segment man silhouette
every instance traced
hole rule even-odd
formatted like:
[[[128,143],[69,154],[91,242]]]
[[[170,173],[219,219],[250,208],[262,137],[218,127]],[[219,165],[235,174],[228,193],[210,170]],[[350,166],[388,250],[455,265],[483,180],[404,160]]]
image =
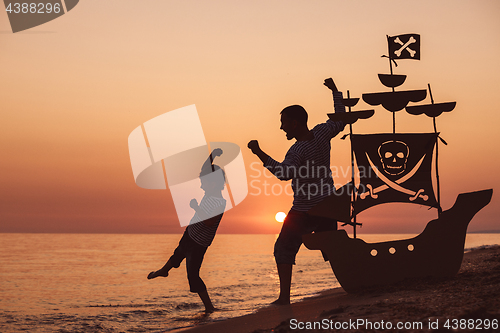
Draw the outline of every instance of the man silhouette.
[[[281,163],[273,159],[261,149],[257,140],[253,140],[248,143],[248,147],[263,162],[264,166],[280,180],[292,180],[292,187],[294,194],[293,205],[284,222],[279,236],[275,244],[274,253],[280,284],[280,294],[278,299],[271,304],[284,305],[290,304],[290,293],[292,270],[296,255],[302,243],[302,235],[316,231],[336,229],[336,221],[327,221],[310,217],[307,213],[310,209],[328,196],[335,192],[330,166],[331,139],[344,129],[345,123],[328,120],[324,123],[316,125],[312,130],[308,129],[307,123],[308,115],[305,109],[299,105],[291,105],[281,111],[281,125],[280,129],[284,131],[288,140],[296,139],[296,142],[292,145]],[[342,103],[342,93],[338,91],[332,79],[325,79],[324,84],[332,90],[333,94],[335,112],[345,112],[345,108]]]

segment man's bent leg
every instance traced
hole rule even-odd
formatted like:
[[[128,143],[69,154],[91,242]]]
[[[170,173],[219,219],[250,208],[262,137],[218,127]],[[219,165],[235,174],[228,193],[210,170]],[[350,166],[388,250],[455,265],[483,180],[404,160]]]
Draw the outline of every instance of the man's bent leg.
[[[312,216],[310,218],[311,225],[314,226],[314,232],[318,232],[329,231],[338,230],[338,224],[337,226],[338,221],[333,219],[328,218],[324,217]],[[322,249],[321,251],[322,255],[325,261],[329,261],[329,259],[326,253]]]

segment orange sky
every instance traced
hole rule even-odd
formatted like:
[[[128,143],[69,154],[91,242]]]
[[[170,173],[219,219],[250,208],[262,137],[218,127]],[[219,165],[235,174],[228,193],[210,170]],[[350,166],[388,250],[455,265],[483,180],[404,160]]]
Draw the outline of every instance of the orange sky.
[[[245,148],[249,140],[258,139],[266,152],[280,161],[291,144],[279,128],[279,111],[289,104],[301,104],[309,111],[311,126],[326,119],[326,114],[332,110],[331,93],[321,83],[331,75],[341,90],[350,90],[352,95],[386,90],[378,81],[377,74],[388,72],[387,60],[379,57],[387,52],[386,35],[420,33],[422,40],[422,61],[400,61],[394,72],[409,75],[403,89],[425,89],[430,82],[436,102],[457,101],[456,110],[438,118],[438,128],[449,145],[439,150],[443,208],[448,209],[458,193],[488,188],[500,189],[499,110],[500,66],[498,60],[500,52],[500,3],[496,1],[285,1],[143,1],[133,0],[107,1],[85,0],[61,18],[23,32],[12,34],[5,11],[0,13],[0,99],[2,103],[0,141],[0,232],[111,232],[160,233],[181,232],[169,191],[145,190],[134,185],[126,140],[133,129],[155,116],[187,105],[196,104],[207,141],[232,141],[242,148],[249,181],[262,169],[251,164],[259,160]],[[244,233],[279,232],[280,225],[274,221],[274,213],[290,209],[291,196],[257,195],[251,187],[245,201],[225,214],[219,232]],[[360,215],[361,232],[418,233],[436,213],[424,207],[405,205],[383,205]],[[469,230],[499,230],[500,207],[495,193],[493,200],[471,223]],[[390,113],[378,107],[372,121],[355,123],[354,131],[358,133],[391,131]],[[432,121],[402,113],[397,114],[398,131],[432,131]],[[332,142],[332,166],[349,167],[349,143],[336,138]],[[348,178],[340,176],[334,180],[338,186]],[[272,185],[280,182],[261,177]]]

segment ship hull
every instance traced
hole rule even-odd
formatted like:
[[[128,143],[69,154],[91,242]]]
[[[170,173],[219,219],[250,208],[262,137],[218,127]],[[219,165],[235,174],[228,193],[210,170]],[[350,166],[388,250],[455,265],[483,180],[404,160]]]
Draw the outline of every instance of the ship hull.
[[[350,238],[344,230],[332,231],[315,233],[303,236],[304,243],[307,248],[313,250],[321,250],[327,255],[333,271],[338,281],[346,292],[353,293],[371,286],[396,283],[405,279],[432,276],[437,277],[454,276],[460,268],[463,257],[465,239],[468,225],[476,213],[490,202],[492,195],[492,189],[475,192],[460,194],[452,208],[443,212],[438,219],[430,221],[420,235],[409,239],[376,243],[367,243],[360,239]]]

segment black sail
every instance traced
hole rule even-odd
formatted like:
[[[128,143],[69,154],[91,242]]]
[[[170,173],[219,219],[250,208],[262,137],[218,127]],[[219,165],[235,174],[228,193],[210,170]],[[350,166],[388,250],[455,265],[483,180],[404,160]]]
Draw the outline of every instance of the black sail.
[[[352,135],[351,140],[359,173],[360,182],[358,192],[353,210],[357,213],[375,205],[392,202],[406,202],[434,207],[438,206],[432,186],[431,171],[432,156],[438,133],[426,133],[410,134],[382,134]]]

